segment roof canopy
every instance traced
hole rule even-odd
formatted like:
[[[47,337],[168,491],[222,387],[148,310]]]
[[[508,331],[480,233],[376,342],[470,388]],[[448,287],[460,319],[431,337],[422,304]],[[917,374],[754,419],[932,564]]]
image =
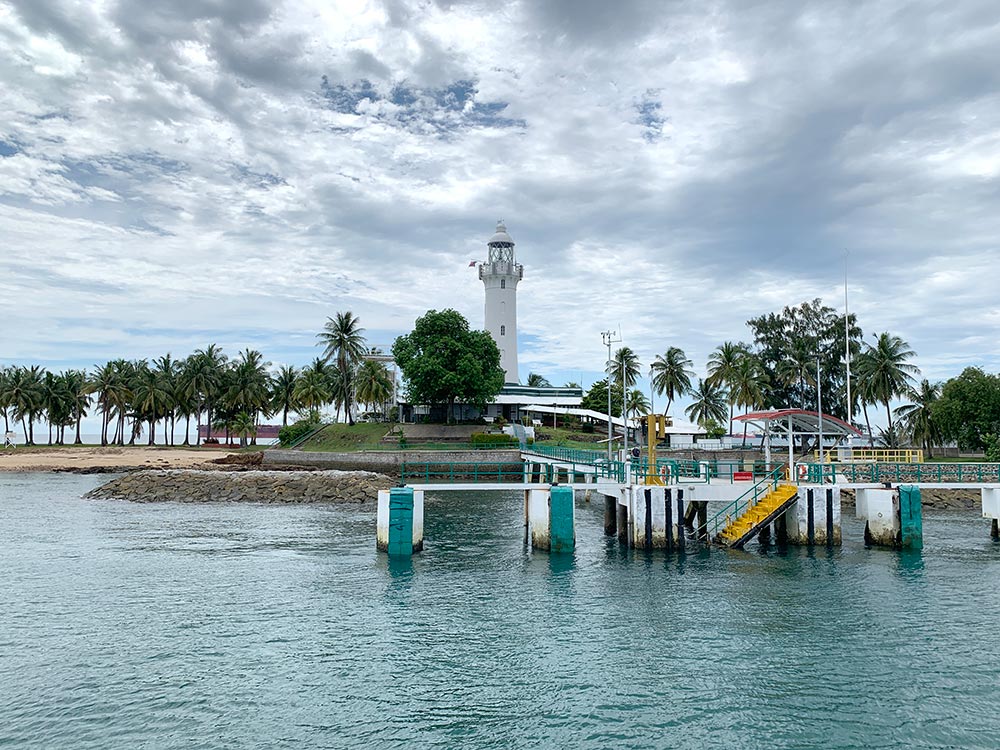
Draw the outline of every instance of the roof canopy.
[[[780,409],[777,410],[754,412],[735,417],[735,421],[740,421],[755,425],[768,432],[785,435],[819,434],[821,425],[823,435],[833,437],[845,437],[851,435],[862,435],[861,431],[841,419],[814,411],[798,409]]]

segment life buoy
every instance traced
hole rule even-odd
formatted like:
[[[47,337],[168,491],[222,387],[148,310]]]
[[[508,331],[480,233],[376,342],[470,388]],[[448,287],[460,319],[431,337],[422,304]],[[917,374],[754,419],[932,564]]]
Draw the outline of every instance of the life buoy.
[[[797,467],[797,474],[799,480],[803,480],[807,477],[808,470],[806,466],[800,463]]]

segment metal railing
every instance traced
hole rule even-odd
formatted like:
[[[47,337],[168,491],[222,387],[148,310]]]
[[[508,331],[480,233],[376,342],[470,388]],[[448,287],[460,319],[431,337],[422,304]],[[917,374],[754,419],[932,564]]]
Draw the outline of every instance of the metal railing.
[[[1000,483],[1000,463],[890,463],[872,462],[868,463],[799,463],[806,468],[805,476],[796,477],[799,483],[834,483],[841,481],[852,483],[880,483],[884,482],[907,483]]]
[[[709,522],[712,527],[711,538],[715,539],[723,528],[752,508],[764,497],[776,490],[786,473],[786,465],[781,465],[769,472],[745,492],[720,510]]]
[[[448,462],[419,461],[400,463],[400,478],[403,483],[495,483],[499,484],[544,483],[551,484],[559,481],[576,482],[578,477],[593,479],[605,475],[600,473],[603,469],[590,464],[572,464],[557,466],[553,464],[538,464],[538,471],[531,471],[523,464],[495,462]]]
[[[825,461],[854,462],[903,463],[924,463],[923,449],[892,449],[852,448],[840,447],[824,450],[823,457]],[[817,449],[813,454],[813,462],[819,462],[821,458]]]

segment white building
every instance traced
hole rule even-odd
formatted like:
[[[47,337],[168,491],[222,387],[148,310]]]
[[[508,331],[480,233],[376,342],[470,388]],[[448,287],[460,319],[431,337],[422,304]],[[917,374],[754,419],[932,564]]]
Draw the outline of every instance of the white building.
[[[513,242],[503,221],[499,221],[494,234],[488,241],[488,260],[478,266],[479,277],[485,285],[485,327],[497,344],[501,354],[501,365],[504,370],[506,384],[519,384],[516,300],[517,283],[523,278],[523,266],[516,261]]]

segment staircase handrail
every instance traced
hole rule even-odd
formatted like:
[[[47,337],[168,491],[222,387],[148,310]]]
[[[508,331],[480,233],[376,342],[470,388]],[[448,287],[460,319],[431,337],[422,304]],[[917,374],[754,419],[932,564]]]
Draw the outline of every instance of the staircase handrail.
[[[783,463],[768,473],[745,492],[729,503],[717,513],[711,520],[713,527],[712,538],[716,537],[720,530],[720,520],[722,528],[731,520],[739,517],[747,510],[754,506],[760,499],[776,489],[784,478],[786,467]]]

